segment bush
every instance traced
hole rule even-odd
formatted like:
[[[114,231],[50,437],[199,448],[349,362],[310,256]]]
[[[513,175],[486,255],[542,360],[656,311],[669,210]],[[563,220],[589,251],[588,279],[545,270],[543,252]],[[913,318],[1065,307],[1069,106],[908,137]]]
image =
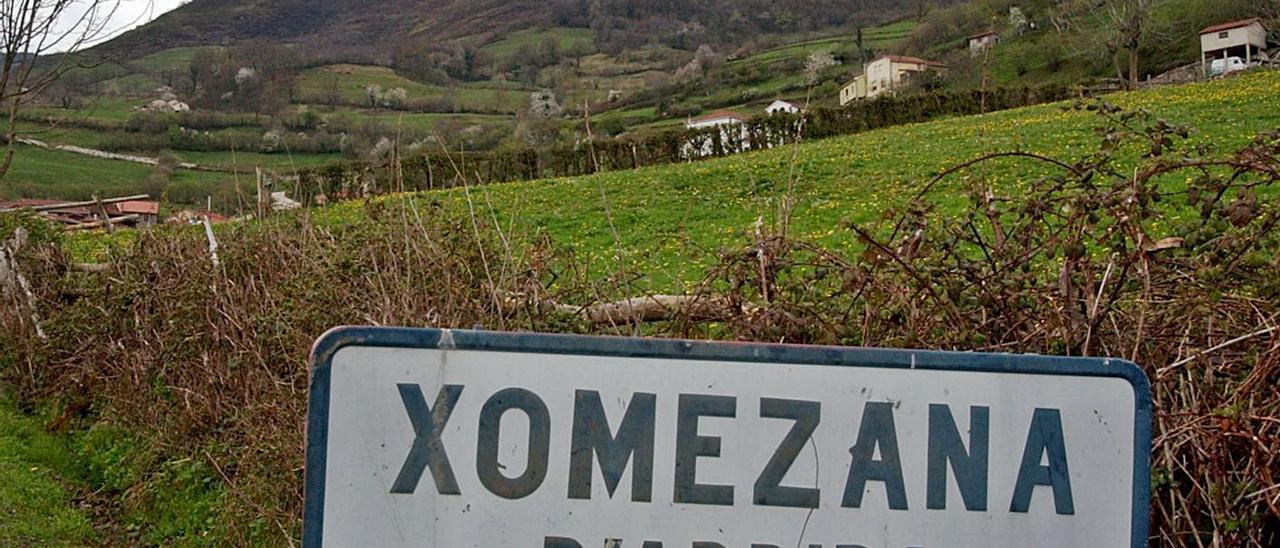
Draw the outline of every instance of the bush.
[[[762,228],[737,249],[724,250],[690,302],[705,305],[671,310],[643,330],[650,336],[1122,357],[1143,364],[1154,386],[1153,543],[1191,547],[1208,538],[1229,546],[1272,546],[1280,539],[1280,516],[1261,494],[1273,489],[1280,432],[1280,338],[1272,327],[1280,309],[1280,214],[1262,200],[1280,187],[1280,132],[1264,134],[1242,150],[1218,155],[1188,129],[1103,104],[1078,104],[1101,115],[1100,147],[1074,164],[1021,151],[994,153],[922,182],[915,200],[872,225],[842,224],[862,245],[835,250]],[[277,542],[298,533],[308,348],[317,335],[340,324],[406,325],[629,335],[635,326],[612,318],[557,311],[556,302],[594,302],[617,289],[614,280],[582,280],[578,263],[535,237],[508,232],[422,199],[372,200],[341,224],[319,226],[306,214],[219,228],[221,265],[215,268],[200,230],[156,230],[111,256],[107,272],[90,277],[69,273],[71,260],[53,241],[30,245],[20,257],[46,319],[49,341],[39,341],[13,306],[0,308],[0,333],[13,342],[4,379],[27,397],[83,398],[178,456],[203,454],[205,461],[174,463],[155,484],[219,508],[213,537],[230,544]],[[999,195],[974,165],[1010,159],[1043,163],[1055,173],[1025,182],[1014,195]],[[969,204],[958,216],[935,209],[932,190],[963,176]],[[136,468],[107,457],[102,475],[123,486]],[[161,543],[204,525],[166,518],[178,527],[146,540]],[[236,497],[202,485],[218,481],[201,462],[225,472]],[[1170,209],[1193,212],[1185,217],[1165,216]],[[1148,233],[1158,221],[1168,232]]]

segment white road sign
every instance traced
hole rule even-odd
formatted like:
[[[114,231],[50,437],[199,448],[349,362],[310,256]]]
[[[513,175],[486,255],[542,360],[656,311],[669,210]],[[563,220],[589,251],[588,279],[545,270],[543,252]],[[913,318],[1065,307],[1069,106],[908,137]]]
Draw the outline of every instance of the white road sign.
[[[308,546],[533,547],[550,548],[806,548],[1010,546],[1145,546],[1148,528],[1151,397],[1146,377],[1134,364],[1118,360],[600,338],[439,330],[341,328],[323,336],[314,349],[308,429],[304,539]]]

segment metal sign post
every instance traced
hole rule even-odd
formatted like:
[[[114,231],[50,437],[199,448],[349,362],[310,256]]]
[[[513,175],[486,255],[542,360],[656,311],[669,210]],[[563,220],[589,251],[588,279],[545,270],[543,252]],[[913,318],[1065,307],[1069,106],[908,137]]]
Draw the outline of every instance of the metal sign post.
[[[304,538],[306,546],[367,546],[605,548],[695,548],[1043,546],[1145,546],[1148,530],[1152,401],[1148,381],[1139,368],[1121,360],[585,337],[444,330],[341,328],[324,335],[314,347],[309,411]]]

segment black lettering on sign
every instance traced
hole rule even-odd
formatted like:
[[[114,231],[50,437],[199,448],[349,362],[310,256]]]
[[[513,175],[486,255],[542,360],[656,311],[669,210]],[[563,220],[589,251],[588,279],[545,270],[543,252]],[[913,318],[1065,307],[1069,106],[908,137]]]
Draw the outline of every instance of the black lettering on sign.
[[[1074,515],[1074,507],[1060,410],[1038,408],[1034,411],[1011,504],[1010,511],[1017,513],[1028,513],[1031,499],[1036,486],[1051,486],[1056,513],[1060,515]],[[1047,465],[1040,464],[1047,452]]]
[[[443,385],[436,398],[434,407],[427,405],[420,384],[398,384],[397,387],[415,434],[411,449],[389,493],[394,494],[413,494],[426,468],[430,468],[438,493],[445,495],[457,495],[461,494],[449,461],[441,436],[464,387],[457,385]]]
[[[729,485],[717,485],[697,484],[696,479],[697,458],[702,457],[719,457],[721,453],[721,438],[711,436],[700,436],[697,431],[700,417],[717,417],[732,418],[736,416],[736,398],[727,396],[680,394],[678,401],[674,487],[674,502],[729,506],[733,505],[734,487]]]
[[[763,398],[760,404],[760,416],[764,418],[787,419],[794,421],[792,428],[776,449],[771,459],[762,471],[754,486],[754,501],[755,505],[803,508],[818,508],[820,496],[820,489],[782,486],[782,481],[809,440],[820,422],[821,406],[820,402]]]
[[[656,401],[656,395],[649,393],[634,393],[615,436],[611,434],[599,392],[595,391],[576,390],[571,450],[568,497],[572,499],[591,499],[592,455],[597,456],[609,496],[614,495],[629,461],[632,461],[632,477],[631,500],[637,502],[651,502],[652,495]]]
[[[865,406],[856,443],[850,450],[852,458],[842,504],[845,508],[860,508],[867,481],[871,480],[884,482],[890,510],[907,510],[908,506],[893,414],[893,404],[886,402],[868,402]],[[878,446],[881,458],[873,461]]]
[[[970,441],[967,453],[949,406],[940,404],[931,404],[929,408],[927,483],[927,509],[946,509],[947,483],[947,466],[949,461],[967,511],[985,511],[987,507],[989,433],[989,408],[976,406],[970,408]]]
[[[584,548],[580,543],[573,539],[565,537],[555,537],[549,536],[544,539],[543,548]]]
[[[550,447],[550,415],[545,403],[533,392],[517,388],[509,388],[493,394],[482,407],[479,420],[476,467],[480,481],[491,493],[504,498],[515,499],[527,497],[539,488],[546,476]],[[529,420],[528,459],[524,472],[517,478],[509,478],[503,475],[499,469],[498,454],[501,419],[508,410],[518,410],[524,412]]]

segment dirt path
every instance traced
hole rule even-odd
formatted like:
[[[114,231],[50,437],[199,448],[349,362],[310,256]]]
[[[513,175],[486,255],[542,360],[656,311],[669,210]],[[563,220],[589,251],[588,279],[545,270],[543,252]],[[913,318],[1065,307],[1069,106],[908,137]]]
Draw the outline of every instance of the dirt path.
[[[23,144],[49,150],[61,151],[95,158],[129,162],[154,166],[158,164],[158,158],[118,153],[71,145],[62,145],[29,138],[21,138],[17,140]],[[214,166],[206,166],[189,162],[182,162],[176,165],[182,169],[211,172],[225,172],[229,173],[233,170]]]

